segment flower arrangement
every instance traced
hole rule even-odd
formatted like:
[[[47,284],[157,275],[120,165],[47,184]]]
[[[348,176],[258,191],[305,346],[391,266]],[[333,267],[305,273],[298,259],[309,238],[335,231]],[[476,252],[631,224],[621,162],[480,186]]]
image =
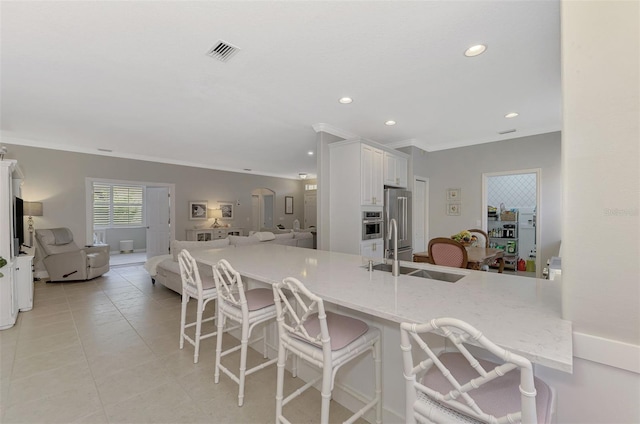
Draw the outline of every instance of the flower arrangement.
[[[475,245],[476,242],[477,244],[477,237],[466,230],[464,230],[460,232],[451,236],[452,239],[458,242],[462,243],[466,245]]]
[[[4,258],[0,256],[0,268],[4,267],[7,263],[7,262]],[[2,272],[0,272],[0,278],[4,276]]]

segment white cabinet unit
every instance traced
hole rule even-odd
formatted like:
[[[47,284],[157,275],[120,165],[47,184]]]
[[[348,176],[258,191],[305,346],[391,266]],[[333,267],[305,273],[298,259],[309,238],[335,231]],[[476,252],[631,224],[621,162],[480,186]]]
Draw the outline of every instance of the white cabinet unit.
[[[14,252],[14,227],[13,223],[14,219],[14,172],[18,172],[16,160],[2,160],[0,163],[0,256],[8,262],[0,271],[3,275],[0,279],[0,329],[4,329],[12,327],[15,323],[18,312],[18,301],[16,289],[16,256],[18,252]],[[19,186],[18,184],[15,194],[19,196]]]
[[[27,255],[23,255],[16,257],[16,269],[15,273],[18,307],[19,311],[28,311],[32,309],[33,305],[34,286],[33,281],[33,271],[32,266],[33,260],[33,256]]]
[[[393,153],[384,151],[384,185],[402,188],[407,188],[408,159]]]
[[[360,255],[366,257],[376,259],[383,259],[384,255],[384,243],[383,239],[374,239],[374,240],[361,241]]]
[[[0,270],[4,276],[0,278],[0,330],[6,329],[12,327],[16,322],[18,311],[18,302],[15,284],[15,263],[8,264]]]
[[[225,238],[230,235],[235,235],[239,236],[243,235],[243,228],[236,228],[226,227],[222,228],[200,229],[186,229],[186,241],[209,241],[217,239],[221,239]]]
[[[384,167],[385,153],[390,153],[405,161],[395,161],[393,166],[400,182],[407,181],[407,160],[408,156],[401,152],[394,154],[394,150],[374,142],[358,138],[336,142],[329,144],[329,189],[329,212],[330,220],[328,226],[329,249],[333,251],[360,255],[362,250],[362,241],[363,212],[376,211],[382,211],[384,204]],[[399,176],[402,172],[397,169],[404,169],[404,177]],[[369,243],[364,248],[373,248]],[[376,256],[385,253],[376,251]]]
[[[384,154],[382,150],[376,148],[362,143],[361,148],[361,193],[362,205],[383,205],[384,190],[383,185],[383,158]]]

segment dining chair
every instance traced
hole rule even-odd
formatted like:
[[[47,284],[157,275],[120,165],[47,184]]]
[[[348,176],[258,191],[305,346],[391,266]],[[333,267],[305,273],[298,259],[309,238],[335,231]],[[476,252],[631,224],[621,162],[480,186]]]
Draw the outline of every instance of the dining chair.
[[[298,279],[290,277],[273,285],[279,337],[279,344],[277,370],[276,407],[276,423],[289,422],[283,415],[282,407],[321,380],[321,414],[319,422],[325,424],[329,422],[330,401],[336,374],[341,367],[352,360],[370,351],[373,355],[375,382],[373,398],[363,407],[349,418],[345,423],[353,422],[375,407],[376,423],[382,423],[382,380],[380,331],[361,320],[331,312],[325,311],[323,299],[308,290]],[[309,382],[285,398],[283,393],[285,364],[288,352],[293,354],[293,376],[296,377],[297,359],[299,358],[321,369],[321,376]]]
[[[241,331],[241,343],[222,352],[222,337],[217,337],[216,352],[216,361],[214,379],[216,384],[219,383],[220,370],[239,385],[238,396],[238,406],[242,406],[244,401],[245,381],[247,376],[277,362],[277,357],[246,370],[248,342],[255,327],[275,319],[276,311],[274,304],[273,292],[266,288],[258,288],[245,290],[240,274],[225,260],[221,259],[213,269],[214,279],[218,296],[218,333],[222,334],[227,319],[239,324]],[[221,363],[221,358],[237,350],[241,351],[239,370],[239,375],[235,374]],[[264,325],[262,336],[253,342],[263,341],[263,357],[267,359],[267,350],[266,325]],[[230,327],[227,331],[233,330]]]
[[[468,231],[473,235],[475,235],[477,239],[477,247],[483,247],[487,248],[490,246],[489,243],[489,237],[488,235],[484,230],[480,229],[469,229]]]
[[[200,344],[201,340],[217,335],[217,331],[201,334],[202,328],[202,323],[216,320],[216,315],[215,310],[213,316],[203,319],[203,315],[205,311],[207,304],[217,298],[217,293],[213,277],[201,276],[196,261],[186,249],[183,249],[178,256],[179,266],[182,284],[182,299],[180,333],[180,349],[183,349],[185,340],[194,346],[194,363],[198,363]],[[192,298],[197,300],[196,322],[186,323],[187,307],[189,302]],[[186,334],[186,329],[195,326],[195,335],[193,339]]]
[[[430,264],[461,268],[466,268],[468,261],[468,255],[464,246],[460,243],[452,239],[443,237],[439,237],[430,240],[428,244],[428,253]]]
[[[555,408],[555,393],[542,379],[534,377],[532,365],[528,359],[497,346],[470,324],[455,318],[438,318],[422,324],[403,322],[400,327],[406,395],[405,422],[451,423],[455,422],[470,423],[520,423],[529,424],[550,422]],[[445,343],[452,351],[445,349],[434,350],[430,345],[433,339],[427,333],[434,333],[446,338]],[[481,349],[468,349],[466,344],[473,344]],[[414,360],[416,350],[421,357]],[[486,360],[486,356],[491,356],[492,361]],[[442,347],[442,342],[438,341],[437,346]]]

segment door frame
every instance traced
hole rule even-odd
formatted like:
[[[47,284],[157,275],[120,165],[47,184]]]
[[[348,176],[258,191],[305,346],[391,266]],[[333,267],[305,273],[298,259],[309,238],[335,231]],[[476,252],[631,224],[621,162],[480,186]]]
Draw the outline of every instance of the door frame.
[[[85,177],[85,199],[86,227],[85,244],[89,245],[93,244],[93,237],[92,190],[92,184],[95,182],[102,182],[110,184],[137,185],[147,187],[165,187],[169,189],[170,223],[170,241],[175,240],[175,184],[155,182],[145,182],[129,180],[122,180],[103,178]]]
[[[541,233],[543,209],[541,194],[541,178],[542,168],[534,168],[530,169],[523,169],[506,171],[483,173],[482,176],[482,227],[483,231],[487,232],[488,214],[488,203],[487,199],[488,191],[488,177],[503,176],[526,174],[536,174],[536,225],[535,229],[536,245],[536,250],[537,254],[536,261],[536,277],[541,279],[542,261],[540,260],[541,249],[537,249],[541,244]]]

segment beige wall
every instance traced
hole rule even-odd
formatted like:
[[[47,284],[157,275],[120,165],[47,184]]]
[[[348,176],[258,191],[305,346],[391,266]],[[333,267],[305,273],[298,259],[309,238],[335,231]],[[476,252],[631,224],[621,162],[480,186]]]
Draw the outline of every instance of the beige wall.
[[[562,206],[561,149],[561,136],[559,132],[545,134],[434,152],[425,153],[419,149],[400,149],[411,154],[411,169],[414,175],[429,178],[429,237],[449,237],[463,229],[478,228],[477,222],[482,220],[482,174],[486,173],[541,168],[541,203],[538,212],[541,233],[541,237],[537,246],[538,260],[544,264],[552,256],[557,256],[561,238]],[[446,192],[447,188],[461,188],[461,216],[446,216]]]
[[[564,237],[563,256],[566,317],[574,322],[575,330],[640,345],[640,230],[639,222],[640,162],[639,53],[640,49],[639,18],[639,2],[567,2],[563,3],[563,37],[564,137],[563,166],[566,184],[565,194],[566,212],[563,228]]]
[[[210,208],[220,200],[238,201],[240,206],[234,205],[235,218],[232,224],[249,230],[251,225],[251,191],[256,188],[271,188],[276,194],[274,221],[291,229],[295,218],[303,222],[303,195],[304,185],[302,181],[167,164],[78,153],[7,144],[8,158],[17,159],[25,177],[21,196],[26,200],[43,202],[44,216],[35,218],[35,228],[66,226],[72,230],[77,241],[82,244],[86,240],[85,183],[86,177],[157,183],[175,184],[176,224],[176,239],[185,239],[185,229],[198,225],[207,225],[201,221],[189,221],[188,216],[188,202],[192,200],[207,200]],[[294,196],[294,215],[284,215],[284,196]]]
[[[640,9],[638,1],[566,1],[562,2],[563,143],[562,156],[564,209],[562,227],[563,248],[562,261],[563,308],[565,318],[573,322],[574,375],[539,368],[537,373],[558,391],[558,423],[640,423],[640,288],[640,241],[639,208],[640,186],[640,100],[640,31]]]

